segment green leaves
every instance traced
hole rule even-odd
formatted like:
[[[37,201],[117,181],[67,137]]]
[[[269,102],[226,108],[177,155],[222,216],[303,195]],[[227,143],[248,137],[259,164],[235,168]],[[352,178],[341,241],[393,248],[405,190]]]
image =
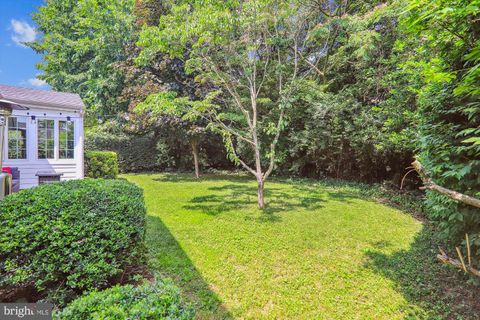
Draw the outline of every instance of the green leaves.
[[[90,180],[86,179],[43,185],[14,194],[1,201],[0,212],[0,287],[10,286],[27,289],[33,286],[46,300],[62,305],[84,291],[106,287],[111,279],[124,271],[129,266],[136,265],[143,262],[145,223],[145,211],[142,190],[126,181],[114,180]]]
[[[478,193],[480,173],[480,110],[478,102],[480,98],[480,46],[478,28],[478,10],[480,2],[476,0],[410,0],[408,10],[402,25],[411,33],[411,39],[421,45],[416,54],[411,53],[411,59],[419,67],[419,72],[423,77],[424,83],[418,91],[418,115],[419,131],[418,148],[420,157],[436,183],[453,190],[474,196]],[[434,193],[429,192],[426,197],[430,216],[438,223],[444,237],[459,245],[467,232],[472,239],[480,238],[480,217],[478,209],[460,204]],[[475,244],[472,251],[476,253],[475,261],[479,263],[478,248]]]
[[[148,283],[135,287],[131,285],[117,286],[102,291],[92,292],[74,301],[61,311],[54,314],[53,318],[58,320],[62,319],[69,320],[83,320],[88,318],[118,320],[131,319],[168,319],[189,320],[194,318],[193,310],[183,302],[179,290],[170,281],[159,281],[153,284]]]
[[[123,76],[116,67],[116,63],[123,60],[126,56],[126,45],[131,42],[134,36],[134,18],[132,14],[133,10],[134,0],[50,0],[40,7],[33,17],[42,36],[29,46],[42,55],[42,60],[37,67],[44,72],[40,77],[45,80],[56,90],[79,93],[87,104],[88,111],[102,115],[125,110],[126,106],[117,103],[116,99],[121,93],[123,82]]]
[[[93,178],[116,179],[119,171],[118,164],[117,154],[115,152],[107,151],[85,151],[85,176]]]

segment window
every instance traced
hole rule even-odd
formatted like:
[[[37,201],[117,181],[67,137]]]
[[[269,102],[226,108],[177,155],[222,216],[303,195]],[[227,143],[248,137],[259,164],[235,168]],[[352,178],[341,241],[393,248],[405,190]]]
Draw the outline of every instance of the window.
[[[26,134],[27,119],[24,117],[9,117],[8,122],[8,159],[27,159],[26,149],[26,145],[27,133]]]
[[[54,146],[55,142],[54,135],[54,120],[43,119],[39,119],[37,123],[38,123],[38,159],[54,159]]]
[[[74,159],[74,123],[70,121],[59,121],[59,159]]]

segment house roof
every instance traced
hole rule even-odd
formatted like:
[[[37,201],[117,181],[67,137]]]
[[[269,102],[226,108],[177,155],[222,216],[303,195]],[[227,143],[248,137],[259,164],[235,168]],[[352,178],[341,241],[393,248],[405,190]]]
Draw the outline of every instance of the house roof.
[[[10,86],[0,84],[0,99],[4,99],[21,105],[22,104],[38,106],[53,107],[75,110],[80,110],[84,109],[84,103],[78,94],[59,92],[26,88]]]

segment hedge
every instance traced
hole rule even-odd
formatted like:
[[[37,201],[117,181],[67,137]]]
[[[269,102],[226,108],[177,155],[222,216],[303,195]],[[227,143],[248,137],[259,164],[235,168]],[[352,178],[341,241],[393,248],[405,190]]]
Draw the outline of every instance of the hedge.
[[[131,285],[117,286],[98,292],[92,292],[81,297],[74,301],[60,312],[55,313],[53,318],[59,320],[109,319],[113,320],[134,319],[150,319],[154,320],[161,319],[194,319],[192,309],[184,304],[176,287],[169,282],[160,282],[156,284],[147,284],[137,287]]]
[[[85,151],[85,176],[92,178],[96,178],[115,179],[117,176],[119,171],[118,164],[117,154],[115,152],[107,151]]]
[[[85,150],[105,150],[117,152],[120,172],[140,172],[166,170],[193,170],[193,162],[190,143],[186,139],[176,136],[168,126],[158,130],[140,135],[124,132],[120,129],[122,125],[114,122],[110,122],[85,132]],[[221,169],[229,169],[233,168],[232,163],[227,159],[224,147],[221,138],[211,133],[207,133],[200,146],[200,159],[202,169],[212,168]]]
[[[162,150],[157,150],[157,143],[153,137],[149,135],[145,136],[129,135],[122,133],[111,133],[106,131],[92,130],[85,133],[85,150],[91,151],[94,150],[109,150],[117,153],[119,169],[122,172],[151,171],[159,169],[163,162],[159,159],[163,156]]]
[[[29,288],[35,290],[36,296],[61,305],[87,290],[103,288],[111,285],[111,281],[133,266],[144,262],[145,209],[142,190],[129,182],[121,180],[94,180],[88,179],[41,185],[35,188],[21,191],[2,200],[0,207],[0,291]]]

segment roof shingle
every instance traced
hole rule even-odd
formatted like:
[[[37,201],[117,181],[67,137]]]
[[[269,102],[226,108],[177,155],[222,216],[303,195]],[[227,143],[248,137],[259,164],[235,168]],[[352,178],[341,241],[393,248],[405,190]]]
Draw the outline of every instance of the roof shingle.
[[[80,110],[84,108],[84,103],[78,94],[59,92],[26,88],[10,86],[0,84],[0,98],[1,98],[20,104],[24,104],[44,106],[59,107],[75,110]]]

